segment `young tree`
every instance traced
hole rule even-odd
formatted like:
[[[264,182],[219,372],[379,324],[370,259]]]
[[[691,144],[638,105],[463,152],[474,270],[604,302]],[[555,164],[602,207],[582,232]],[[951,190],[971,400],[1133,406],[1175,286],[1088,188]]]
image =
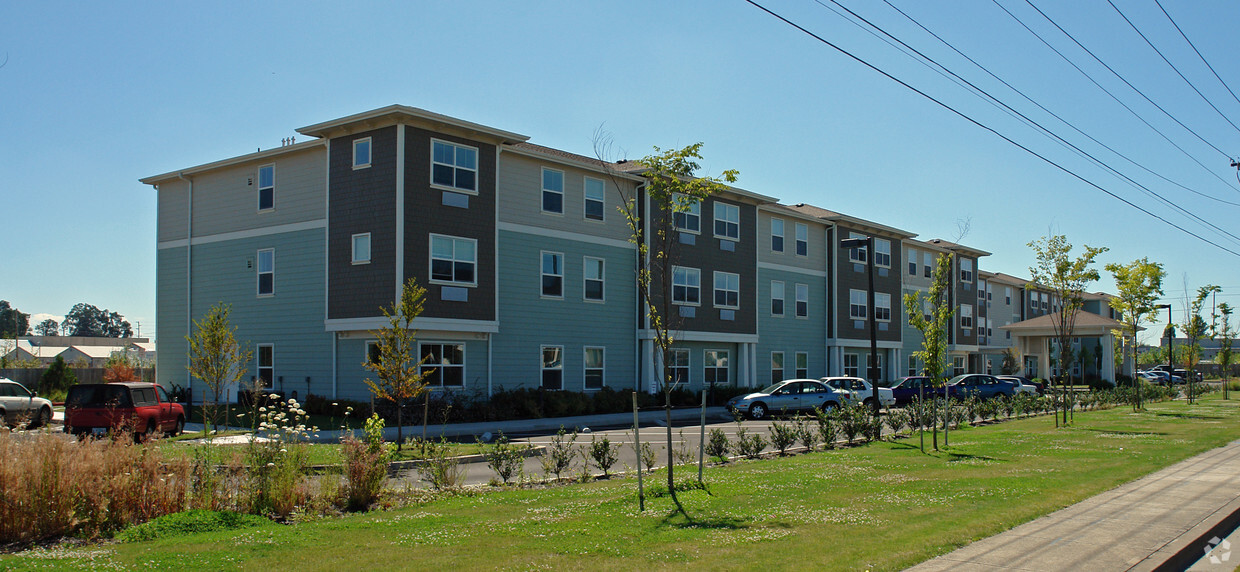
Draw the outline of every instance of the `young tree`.
[[[673,269],[680,245],[678,219],[698,202],[728,188],[727,184],[737,181],[738,170],[724,170],[719,178],[697,176],[703,143],[698,142],[679,149],[663,150],[655,146],[653,154],[637,160],[647,181],[644,188],[652,212],[646,218],[639,197],[624,195],[618,172],[608,167],[614,185],[621,194],[621,210],[630,229],[630,240],[638,249],[637,287],[656,350],[661,358],[660,388],[664,396],[668,449],[668,490],[679,512],[685,512],[675,492],[671,413],[671,396],[678,383],[671,368],[674,333],[680,329],[681,319],[673,303]],[[607,153],[607,142],[596,133],[595,154],[605,165],[612,165],[602,159]]]
[[[1099,272],[1092,266],[1096,257],[1109,249],[1101,247],[1084,246],[1084,250],[1076,259],[1070,258],[1072,247],[1064,235],[1053,235],[1028,243],[1036,258],[1036,266],[1029,268],[1033,283],[1037,286],[1050,290],[1060,301],[1057,311],[1050,315],[1059,354],[1057,361],[1060,368],[1064,396],[1067,397],[1070,368],[1073,362],[1072,339],[1074,335],[1076,318],[1083,304],[1083,294],[1090,283],[1099,280]],[[1063,423],[1067,425],[1070,399],[1063,399]],[[1056,414],[1056,426],[1059,427],[1059,416]]]
[[[1132,347],[1134,368],[1137,361],[1135,340],[1137,336],[1138,329],[1142,323],[1155,321],[1157,317],[1156,301],[1163,295],[1162,281],[1165,275],[1162,265],[1143,257],[1126,264],[1110,263],[1104,268],[1113,275],[1118,291],[1117,296],[1111,300],[1111,307],[1119,313],[1126,327],[1125,333],[1133,343],[1125,344]],[[1141,410],[1141,387],[1135,371],[1129,372],[1132,377],[1137,398],[1134,404],[1134,410]]]
[[[923,349],[912,354],[923,362],[923,374],[929,378],[935,390],[932,400],[935,404],[935,412],[933,418],[937,420],[938,389],[945,384],[948,358],[948,329],[951,325],[954,309],[949,299],[954,254],[950,253],[938,255],[928,295],[919,291],[904,295],[905,310],[911,325],[923,334]],[[937,421],[932,422],[933,448],[938,451],[938,442]],[[947,428],[946,422],[944,428],[946,434]]]
[[[391,308],[382,307],[381,311],[388,320],[388,326],[370,333],[376,338],[375,355],[369,357],[362,365],[374,373],[376,380],[366,378],[365,383],[376,398],[391,400],[396,405],[397,417],[397,451],[401,448],[403,440],[402,411],[406,402],[426,390],[425,378],[430,374],[430,370],[423,371],[422,367],[429,356],[418,359],[417,333],[411,324],[423,312],[426,289],[419,286],[414,278],[410,278],[402,288],[400,300],[394,301]]]
[[[54,320],[49,318],[42,321],[34,328],[36,335],[45,336],[58,336],[60,329],[59,324]]]
[[[1207,285],[1199,288],[1196,296],[1191,302],[1186,316],[1186,320],[1182,325],[1187,340],[1185,359],[1186,381],[1188,389],[1188,403],[1195,403],[1195,397],[1196,367],[1200,359],[1201,353],[1200,340],[1208,335],[1209,326],[1201,316],[1205,301],[1211,294],[1222,291],[1220,287],[1215,285]]]
[[[219,302],[211,308],[202,319],[193,322],[193,333],[186,337],[189,347],[187,368],[192,376],[202,381],[210,391],[210,399],[204,404],[205,420],[209,427],[208,440],[216,427],[219,398],[225,387],[240,380],[247,371],[247,365],[252,357],[252,350],[242,348],[235,337],[236,328],[231,325],[229,319],[231,306]]]
[[[42,375],[39,386],[39,393],[42,395],[50,395],[55,391],[65,391],[71,386],[77,383],[76,373],[67,365],[62,356],[57,355],[54,359],[52,364],[47,368]]]
[[[1235,333],[1230,324],[1229,320],[1233,310],[1230,305],[1224,302],[1218,305],[1218,311],[1221,317],[1221,326],[1216,332],[1220,342],[1220,349],[1216,359],[1217,363],[1222,366],[1223,391],[1225,400],[1230,398],[1228,386],[1230,378],[1230,369],[1233,361],[1232,344]]]

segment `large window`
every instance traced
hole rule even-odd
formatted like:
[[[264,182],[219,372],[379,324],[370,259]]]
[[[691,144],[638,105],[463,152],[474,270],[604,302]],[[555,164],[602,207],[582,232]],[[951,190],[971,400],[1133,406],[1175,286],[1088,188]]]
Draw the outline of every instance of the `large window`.
[[[925,278],[932,278],[933,254],[929,252],[923,252],[923,268],[924,266],[923,274]]]
[[[603,389],[605,383],[604,374],[604,369],[605,350],[601,347],[584,347],[584,389],[589,390]]]
[[[777,218],[771,218],[771,248],[773,252],[784,252],[784,235],[785,229],[784,220]]]
[[[477,163],[478,151],[474,148],[437,140],[432,140],[432,184],[472,193],[477,192]]]
[[[603,221],[605,217],[605,184],[603,180],[588,177],[584,177],[584,196],[585,200],[584,209],[584,217],[590,220]]]
[[[714,272],[714,307],[735,309],[739,307],[739,274],[724,272]]]
[[[673,382],[678,384],[683,383],[687,384],[689,381],[690,359],[690,351],[687,349],[673,349],[671,352],[671,362],[668,364]]]
[[[784,352],[771,352],[771,383],[776,383],[785,379],[784,372]]]
[[[785,290],[785,284],[781,281],[771,281],[771,313],[773,316],[782,317],[784,314]]]
[[[684,210],[678,210],[674,215],[674,225],[678,230],[693,233],[700,233],[700,212],[701,204],[698,199],[686,198],[682,195],[676,194],[674,201],[676,203],[681,203],[682,201],[686,203]]]
[[[720,383],[725,384],[729,382],[729,351],[725,350],[704,350],[704,379],[706,383],[711,384]]]
[[[806,379],[809,377],[808,370],[808,352],[795,352],[795,366],[796,370],[795,375],[797,379]]]
[[[912,355],[908,355],[908,363],[907,376],[916,376],[918,371],[917,364],[917,358]]]
[[[464,372],[465,362],[465,346],[461,343],[421,343],[420,348],[420,353],[426,360],[419,369],[421,373],[427,374],[424,380],[430,387],[463,387],[465,378]]]
[[[858,377],[859,371],[859,359],[858,354],[846,353],[844,356],[844,365],[843,370],[845,376]]]
[[[359,139],[353,141],[353,169],[369,168],[371,164],[371,138],[368,137]]]
[[[673,267],[672,294],[672,303],[687,305],[700,305],[700,269],[675,266]]]
[[[542,211],[548,213],[563,214],[564,190],[564,173],[561,171],[544,168],[542,170]]]
[[[953,377],[957,375],[964,375],[967,371],[965,365],[965,358],[962,356],[953,356]]]
[[[800,223],[795,223],[795,228],[796,254],[800,256],[808,256],[808,225]]]
[[[351,258],[352,264],[368,264],[371,260],[371,233],[352,234],[351,244],[352,242],[352,249]]]
[[[960,327],[964,329],[969,329],[973,328],[973,305],[963,304],[960,307]]]
[[[849,261],[856,263],[865,263],[867,260],[867,247],[862,246],[862,247],[849,248]],[[864,236],[857,233],[849,233],[849,238],[852,239],[864,238]]]
[[[891,242],[888,240],[875,238],[873,241],[875,252],[875,257],[874,261],[877,266],[882,267],[890,268],[892,263],[891,256]]]
[[[808,318],[808,303],[809,293],[807,284],[796,284],[795,289],[796,317],[801,318]]]
[[[274,295],[274,249],[263,249],[257,251],[257,292],[258,296],[269,296]]]
[[[892,313],[891,304],[891,295],[888,293],[875,293],[875,320],[890,322]]]
[[[555,252],[541,252],[541,296],[546,297],[563,298],[564,268],[564,254]]]
[[[257,370],[258,378],[261,382],[262,387],[269,388],[273,388],[274,372],[274,346],[271,344],[257,344]]]
[[[960,280],[963,282],[973,282],[973,261],[970,259],[960,259]]]
[[[274,165],[265,165],[258,168],[258,211],[264,211],[274,209],[274,194],[275,190],[274,175]]]
[[[563,346],[541,346],[541,385],[543,389],[554,390],[559,390],[563,388]]]
[[[739,206],[717,201],[714,204],[714,236],[721,238],[725,238],[733,240],[739,240]]]
[[[910,248],[906,248],[907,263],[909,276],[916,276],[918,267],[917,260],[917,251]]]
[[[863,290],[850,290],[850,318],[857,320],[864,320],[867,316],[867,292]]]
[[[431,281],[467,285],[476,285],[476,240],[468,239],[431,234]]]
[[[604,301],[605,291],[604,287],[605,279],[605,260],[600,258],[584,257],[583,261],[584,269],[583,278],[584,282],[583,287],[583,299],[593,301]]]

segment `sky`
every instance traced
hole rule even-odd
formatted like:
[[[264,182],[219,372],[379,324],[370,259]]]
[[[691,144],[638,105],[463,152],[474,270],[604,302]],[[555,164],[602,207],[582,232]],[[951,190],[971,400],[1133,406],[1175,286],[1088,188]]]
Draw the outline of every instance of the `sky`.
[[[873,66],[867,66],[745,1],[357,2],[0,2],[0,216],[7,236],[0,247],[0,297],[27,314],[59,321],[79,301],[121,313],[146,337],[155,337],[156,192],[137,179],[274,147],[300,127],[396,103],[527,135],[531,142],[591,156],[598,129],[610,135],[618,158],[639,158],[654,150],[705,142],[701,175],[739,169],[738,186],[792,204],[805,202],[932,238],[955,240],[992,253],[979,268],[1028,278],[1035,259],[1028,243],[1048,234],[1064,234],[1073,245],[1105,246],[1091,291],[1116,291],[1102,265],[1145,257],[1166,267],[1165,298],[1182,322],[1187,294],[1208,283],[1223,288],[1216,300],[1240,306],[1240,181],[1230,159],[1240,154],[1240,94],[1239,7],[1220,0],[1178,2],[1145,0],[1061,0],[845,1],[767,0],[760,4]],[[911,57],[844,12],[842,5],[1137,183],[1132,184]],[[1018,18],[1083,71],[1078,71],[1018,22]],[[1166,63],[1120,15],[1119,10],[1172,63]]]

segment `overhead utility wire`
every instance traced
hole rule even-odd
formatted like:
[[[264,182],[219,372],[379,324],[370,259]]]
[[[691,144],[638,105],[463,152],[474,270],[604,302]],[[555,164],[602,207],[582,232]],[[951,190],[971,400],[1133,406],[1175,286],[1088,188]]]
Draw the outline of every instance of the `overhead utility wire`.
[[[1099,63],[1148,102],[1161,111],[1176,123],[1194,135],[1200,140],[1226,157],[1231,158],[1227,153],[1205,139],[1195,131],[1186,125],[1149,97],[1112,68],[1086,47],[1029,0],[1024,0],[1045,19],[1064,34]],[[998,0],[992,0],[997,4]]]
[[[1136,167],[1168,183],[1205,198],[1232,206],[1240,206],[1240,203],[1228,201],[1196,190],[1162,175],[1137,162],[1080,129],[1073,124],[1036,101],[1023,92],[992,72],[986,67],[982,65],[893,4],[888,0],[883,0],[886,4],[911,22],[980,69],[994,79],[998,81],[1031,103],[1061,122],[1068,127]]]
[[[1187,36],[1161,4],[1158,0],[1153,0],[1156,4],[1180,34],[1199,57],[1206,66],[1214,75],[1218,80],[1239,104],[1240,99],[1228,85],[1219,75]]]
[[[837,0],[829,0],[849,14],[923,58],[1009,111],[1056,141],[1137,188],[1183,214],[1218,231],[1219,233],[1240,243],[1240,237],[1225,230],[1193,213],[1129,177],[1043,126],[966,79],[961,77],[932,58],[926,55],[845,6]],[[822,0],[816,0],[820,5]]]
[[[1019,24],[1097,87],[1109,96],[1132,115],[1192,161],[1231,189],[1240,192],[1230,181],[1224,179],[1183,148],[1176,143],[1168,136],[1152,124],[1102,85],[1089,74],[1051,44],[1037,32],[1031,28],[1019,18],[996,0],[991,1]]]
[[[1199,235],[1123,198],[1064,167],[1050,159],[1028,148],[922,91],[814,33],[763,6],[754,0],[745,0],[750,4],[850,58],[925,98],[978,127],[987,131],[1069,175],[1131,207],[1167,224],[1185,233],[1240,258],[1240,253]]]
[[[1238,131],[1240,131],[1240,127],[1238,127],[1220,110],[1163,54],[1111,0],[1107,0],[1110,5],[1155,52],[1159,55],[1161,59],[1169,65],[1176,73],[1182,79],[1213,109],[1229,124]]]

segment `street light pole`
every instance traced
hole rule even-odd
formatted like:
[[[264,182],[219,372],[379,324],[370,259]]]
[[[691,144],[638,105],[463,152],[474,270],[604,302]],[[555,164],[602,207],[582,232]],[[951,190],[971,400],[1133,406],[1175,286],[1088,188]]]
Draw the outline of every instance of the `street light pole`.
[[[1175,368],[1174,365],[1174,326],[1172,320],[1172,308],[1171,304],[1162,304],[1154,306],[1155,309],[1162,309],[1164,308],[1168,310],[1168,324],[1165,331],[1168,341],[1168,361],[1171,371],[1168,372],[1168,383],[1172,385],[1173,381]]]
[[[881,407],[878,381],[876,373],[878,360],[877,353],[877,342],[875,304],[874,266],[874,259],[873,236],[845,239],[841,241],[841,246],[845,248],[856,248],[865,246],[867,254],[868,278],[868,291],[867,295],[870,338],[870,352],[867,367],[867,377],[871,384],[872,389],[873,411],[876,422],[881,417]]]

